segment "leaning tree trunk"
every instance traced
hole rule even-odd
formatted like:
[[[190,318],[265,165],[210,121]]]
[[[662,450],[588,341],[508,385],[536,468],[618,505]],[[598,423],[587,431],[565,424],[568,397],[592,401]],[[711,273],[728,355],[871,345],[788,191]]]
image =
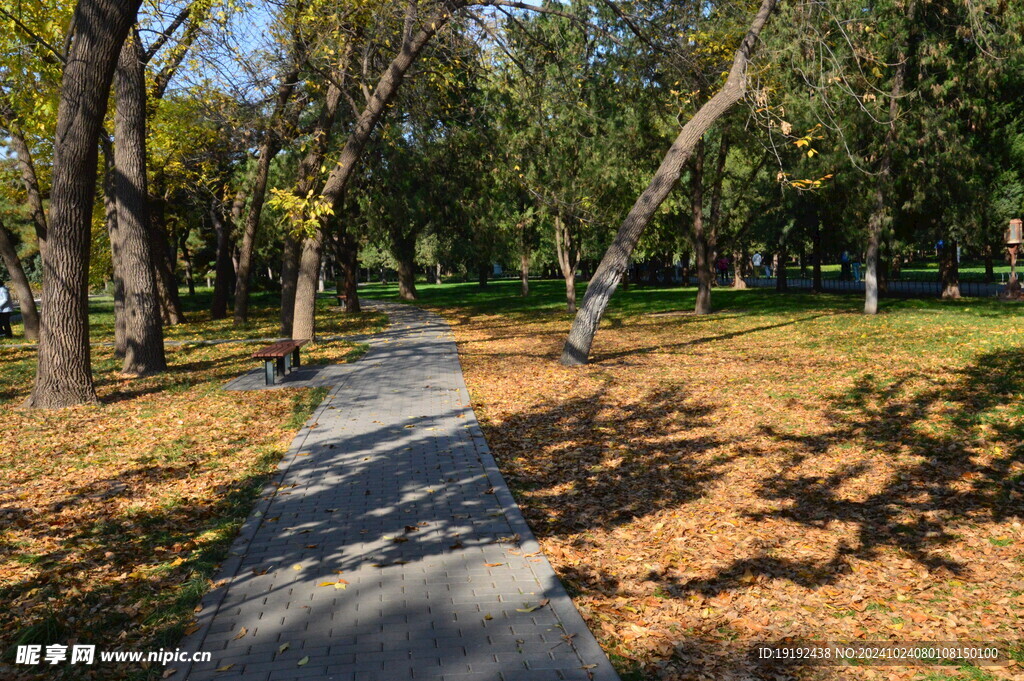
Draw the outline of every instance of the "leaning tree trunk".
[[[744,95],[746,88],[746,68],[759,36],[778,0],[762,0],[761,5],[736,54],[725,85],[685,125],[666,155],[648,187],[640,196],[625,219],[592,278],[588,287],[582,307],[576,316],[562,352],[561,363],[568,365],[577,365],[586,363],[601,318],[622,276],[627,270],[631,255],[643,232],[662,203],[677,183],[682,169],[702,135]]]
[[[240,189],[234,199],[231,213],[232,217],[231,223],[226,224],[222,217],[220,210],[220,202],[216,197],[211,201],[210,214],[217,238],[217,244],[214,288],[211,306],[211,318],[217,320],[226,318],[228,302],[233,287],[235,276],[235,271],[231,255],[233,245],[231,237],[232,228],[240,217],[246,200],[246,193],[244,189]]]
[[[112,77],[121,47],[134,21],[141,0],[79,0],[73,19],[75,34],[63,73],[53,153],[53,175],[44,274],[40,340],[35,384],[26,405],[44,408],[58,408],[86,402],[95,402],[97,398],[92,378],[88,325],[88,270],[90,250],[92,211],[96,188],[98,138],[106,111]]]
[[[30,285],[16,251],[12,240],[4,224],[0,221],[0,257],[8,270],[14,290],[20,302],[20,308],[24,329],[25,340],[36,340],[39,336],[39,317]]]
[[[146,159],[146,86],[141,47],[137,35],[130,35],[122,47],[115,78],[115,144],[114,157],[115,187],[117,202],[117,247],[112,249],[117,253],[124,290],[125,349],[123,373],[141,375],[166,370],[166,365],[160,309],[150,247]]]
[[[12,123],[8,127],[8,138],[6,142],[14,152],[20,173],[35,231],[40,252],[44,260],[46,255],[46,243],[48,227],[46,214],[43,203],[43,198],[34,164],[29,146],[20,127]],[[14,121],[15,113],[4,108],[2,112],[6,119]],[[0,107],[4,102],[0,101]]]
[[[264,204],[271,160],[278,150],[272,133],[268,131],[267,137],[261,145],[252,187],[251,198],[243,229],[236,274],[233,322],[237,325],[246,323],[248,315],[250,278],[257,232]]]
[[[400,50],[385,71],[356,122],[320,195],[324,202],[336,210],[342,205],[346,189],[358,162],[377,124],[387,111],[388,105],[397,93],[411,66],[436,33],[451,19],[453,12],[467,4],[464,0],[443,3],[423,23],[423,28],[403,42]],[[312,338],[315,330],[315,306],[316,278],[320,260],[326,221],[322,221],[315,235],[304,242],[296,292],[293,338]]]
[[[942,258],[940,262],[942,291],[941,292],[941,299],[957,299],[961,298],[961,294],[959,284],[959,275],[957,257],[957,246],[955,242],[951,240],[947,240],[942,253]]]

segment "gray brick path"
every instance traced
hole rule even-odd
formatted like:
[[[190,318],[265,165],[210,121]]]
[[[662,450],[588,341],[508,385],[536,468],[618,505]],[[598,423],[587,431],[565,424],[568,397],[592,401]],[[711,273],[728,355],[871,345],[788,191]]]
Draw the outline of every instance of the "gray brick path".
[[[389,329],[368,340],[372,349],[363,359],[329,374],[336,385],[295,439],[274,480],[243,527],[218,578],[224,582],[205,596],[198,629],[179,644],[182,650],[212,652],[213,661],[180,667],[173,679],[271,681],[326,679],[337,681],[403,680],[492,681],[567,679],[614,681],[618,678],[539,549],[496,468],[470,405],[452,334],[440,317],[412,307],[379,303],[392,319]]]

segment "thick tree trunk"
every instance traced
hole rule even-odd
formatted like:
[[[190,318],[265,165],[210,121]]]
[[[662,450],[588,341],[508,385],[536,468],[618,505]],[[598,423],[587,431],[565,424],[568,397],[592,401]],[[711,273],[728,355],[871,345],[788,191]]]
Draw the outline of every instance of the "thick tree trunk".
[[[150,248],[146,158],[146,87],[142,61],[142,51],[137,35],[130,35],[123,45],[116,72],[115,85],[116,94],[114,167],[117,204],[117,248],[124,291],[125,349],[123,373],[142,375],[166,370],[160,310]]]
[[[303,239],[296,282],[296,289],[292,330],[291,337],[295,339],[304,339],[311,340],[315,339],[315,311],[318,276],[320,268],[321,242],[322,234],[318,233],[311,238]]]
[[[453,12],[467,5],[464,0],[441,4],[423,23],[423,28],[404,40],[399,52],[385,71],[355,124],[321,193],[321,198],[335,210],[340,209],[347,186],[353,175],[356,165],[372,135],[374,129],[387,110],[388,105],[397,93],[409,69],[432,38],[452,17]],[[311,271],[307,266],[314,262],[319,263],[326,222],[322,222],[317,234],[303,243],[303,252],[296,292],[295,324],[302,333],[312,334],[314,329],[316,269]],[[308,295],[308,300],[299,298]]]
[[[280,329],[282,335],[287,336],[291,335],[295,301],[295,291],[298,273],[298,265],[301,244],[298,238],[289,234],[285,236],[283,247],[282,259]]]
[[[18,296],[24,329],[24,336],[26,340],[35,340],[39,338],[39,317],[30,285],[18,256],[12,239],[4,224],[0,220],[0,256],[9,273],[14,292]]]
[[[942,257],[940,263],[940,273],[942,286],[941,299],[959,299],[961,296],[959,285],[959,274],[957,258],[957,246],[955,241],[947,239],[942,253]]]
[[[415,264],[409,255],[404,255],[398,261],[397,265],[398,273],[399,295],[400,298],[411,301],[416,299],[415,276]]]
[[[743,96],[746,89],[746,68],[761,31],[775,7],[778,0],[762,0],[761,5],[735,57],[725,85],[686,124],[669,150],[647,188],[638,199],[624,221],[591,280],[582,307],[576,316],[561,356],[561,363],[568,365],[586,364],[600,320],[619,281],[628,268],[631,255],[643,232],[659,207],[678,181],[682,169],[696,145],[706,131]]]
[[[62,78],[53,155],[53,176],[46,250],[39,350],[35,383],[27,405],[42,408],[59,408],[97,400],[91,373],[91,353],[88,330],[88,278],[92,209],[96,190],[98,138],[106,111],[111,82],[121,47],[135,18],[141,0],[79,0],[73,19],[75,34]]]

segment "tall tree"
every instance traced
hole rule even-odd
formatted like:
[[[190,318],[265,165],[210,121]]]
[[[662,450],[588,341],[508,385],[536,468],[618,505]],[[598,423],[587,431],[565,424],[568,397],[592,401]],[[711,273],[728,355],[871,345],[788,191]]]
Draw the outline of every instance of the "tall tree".
[[[74,14],[67,60],[63,73],[54,144],[54,165],[44,277],[38,366],[33,390],[27,402],[30,407],[57,408],[97,400],[91,374],[87,295],[92,207],[97,175],[97,142],[105,113],[113,74],[122,45],[135,19],[141,0],[79,0]]]
[[[706,131],[734,105],[742,99],[747,87],[747,67],[761,32],[775,8],[778,0],[763,0],[735,55],[725,84],[684,126],[667,153],[647,188],[640,196],[621,225],[613,242],[606,252],[588,286],[583,305],[576,316],[562,352],[561,362],[566,365],[577,365],[586,363],[600,321],[611,297],[628,267],[631,255],[645,229],[659,207],[678,182],[682,169]]]

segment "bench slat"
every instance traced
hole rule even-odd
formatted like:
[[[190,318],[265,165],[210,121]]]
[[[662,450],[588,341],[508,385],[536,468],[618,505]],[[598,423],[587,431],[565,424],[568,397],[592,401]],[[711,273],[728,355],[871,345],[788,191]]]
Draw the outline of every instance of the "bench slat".
[[[283,357],[293,352],[309,341],[307,340],[292,340],[278,342],[258,350],[252,354],[251,358],[261,358],[266,359]]]

